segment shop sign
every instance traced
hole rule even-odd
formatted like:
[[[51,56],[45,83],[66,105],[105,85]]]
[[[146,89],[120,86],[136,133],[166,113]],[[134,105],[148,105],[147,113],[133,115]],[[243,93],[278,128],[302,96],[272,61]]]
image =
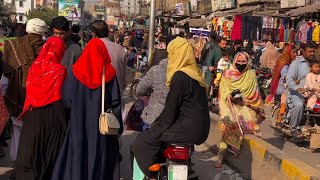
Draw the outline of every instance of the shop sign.
[[[212,0],[212,8],[213,12],[215,11],[229,9],[234,8],[236,7],[235,2],[235,0]]]
[[[297,7],[304,6],[306,5],[306,1],[304,0],[281,0],[281,8],[292,8]]]
[[[197,28],[189,28],[189,30],[194,36],[195,37],[203,36],[205,37],[209,37],[210,35],[210,30],[201,29]]]
[[[100,12],[104,13],[105,11],[105,7],[103,6],[96,5],[95,8],[95,12]]]
[[[190,13],[191,6],[190,2],[186,2],[188,3],[177,3],[175,7],[176,7],[176,14],[179,15],[189,15]]]
[[[69,20],[80,20],[81,14],[81,9],[79,7],[80,0],[59,0],[59,7],[58,14],[59,16],[63,16],[67,18]]]
[[[177,3],[175,7],[176,7],[176,14],[179,15],[184,15],[184,10],[183,3]]]

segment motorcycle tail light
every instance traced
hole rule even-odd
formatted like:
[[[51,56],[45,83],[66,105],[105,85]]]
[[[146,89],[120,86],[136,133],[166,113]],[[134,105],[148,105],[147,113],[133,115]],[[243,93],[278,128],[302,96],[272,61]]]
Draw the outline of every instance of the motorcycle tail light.
[[[166,158],[173,161],[185,161],[189,159],[190,157],[190,152],[188,147],[176,147],[168,146],[164,151],[163,153],[165,158]]]

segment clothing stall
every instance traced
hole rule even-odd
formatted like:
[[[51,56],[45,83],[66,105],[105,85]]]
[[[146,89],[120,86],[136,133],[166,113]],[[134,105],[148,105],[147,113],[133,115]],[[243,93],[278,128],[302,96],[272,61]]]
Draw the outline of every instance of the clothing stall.
[[[317,43],[318,44],[320,44],[320,27],[319,23],[320,13],[320,3],[319,1],[310,5],[294,9],[286,13],[287,16],[290,17],[298,22],[296,28],[297,35],[296,36],[296,42],[304,43],[309,41],[313,41]]]
[[[242,40],[266,41],[281,42],[302,42],[305,40],[301,38],[301,30],[300,32],[301,23],[299,24],[296,20],[292,19],[284,14],[279,13],[279,10],[264,10],[259,6],[254,6],[252,7],[246,7],[230,10],[225,12],[221,12],[217,13],[212,20],[212,28],[220,37],[224,37],[233,40],[231,41]],[[318,25],[315,22],[314,26]]]

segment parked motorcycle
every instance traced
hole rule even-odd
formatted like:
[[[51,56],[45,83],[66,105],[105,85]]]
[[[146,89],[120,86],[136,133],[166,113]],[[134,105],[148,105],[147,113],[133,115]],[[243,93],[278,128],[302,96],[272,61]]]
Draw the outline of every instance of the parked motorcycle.
[[[149,171],[153,172],[157,172],[157,180],[173,180],[171,179],[179,180],[196,179],[196,177],[191,177],[193,176],[193,172],[191,169],[191,157],[194,150],[194,145],[182,144],[170,144],[164,149],[163,154],[164,162],[162,163],[155,164],[149,167]]]
[[[277,120],[276,120],[271,124],[270,125],[271,128],[275,129],[277,135],[278,134],[279,134],[286,139],[299,139],[299,142],[310,142],[310,148],[312,149],[316,149],[320,148],[320,99],[318,99],[315,105],[315,107],[311,110],[307,110],[307,108],[304,112],[304,117],[301,123],[301,129],[300,133],[296,134],[295,132],[291,131],[289,124],[286,122],[277,122]],[[275,106],[272,113],[272,117],[275,119],[278,119],[278,116],[281,116],[280,111],[280,101],[276,100],[275,101]],[[284,114],[282,119],[286,119],[286,114]],[[312,91],[307,89],[305,92],[310,91]],[[307,101],[305,101],[305,104],[307,104]],[[275,98],[278,99],[280,98]]]
[[[258,67],[256,70],[257,80],[259,89],[262,99],[265,99],[268,95],[270,90],[272,78],[272,70],[268,68],[266,68]]]

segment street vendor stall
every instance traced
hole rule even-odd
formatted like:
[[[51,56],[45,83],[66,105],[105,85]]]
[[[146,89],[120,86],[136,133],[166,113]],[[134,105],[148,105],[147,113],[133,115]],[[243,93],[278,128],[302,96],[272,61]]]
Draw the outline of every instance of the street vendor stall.
[[[196,27],[207,28],[208,25],[210,25],[211,17],[209,16],[207,17],[196,19],[190,19],[189,22],[189,26],[192,27]]]
[[[296,9],[294,9],[286,13],[286,14],[288,17],[292,17],[296,18],[302,16],[306,14],[315,13],[319,13],[320,11],[320,2],[318,1],[310,5],[302,7],[300,7]]]
[[[296,38],[297,42],[306,43],[304,42],[312,41],[317,42],[315,43],[320,44],[320,27],[319,23],[320,9],[320,3],[319,1],[310,5],[294,9],[286,13],[286,15],[292,19],[298,19],[300,20],[297,24],[296,28],[297,34]]]

